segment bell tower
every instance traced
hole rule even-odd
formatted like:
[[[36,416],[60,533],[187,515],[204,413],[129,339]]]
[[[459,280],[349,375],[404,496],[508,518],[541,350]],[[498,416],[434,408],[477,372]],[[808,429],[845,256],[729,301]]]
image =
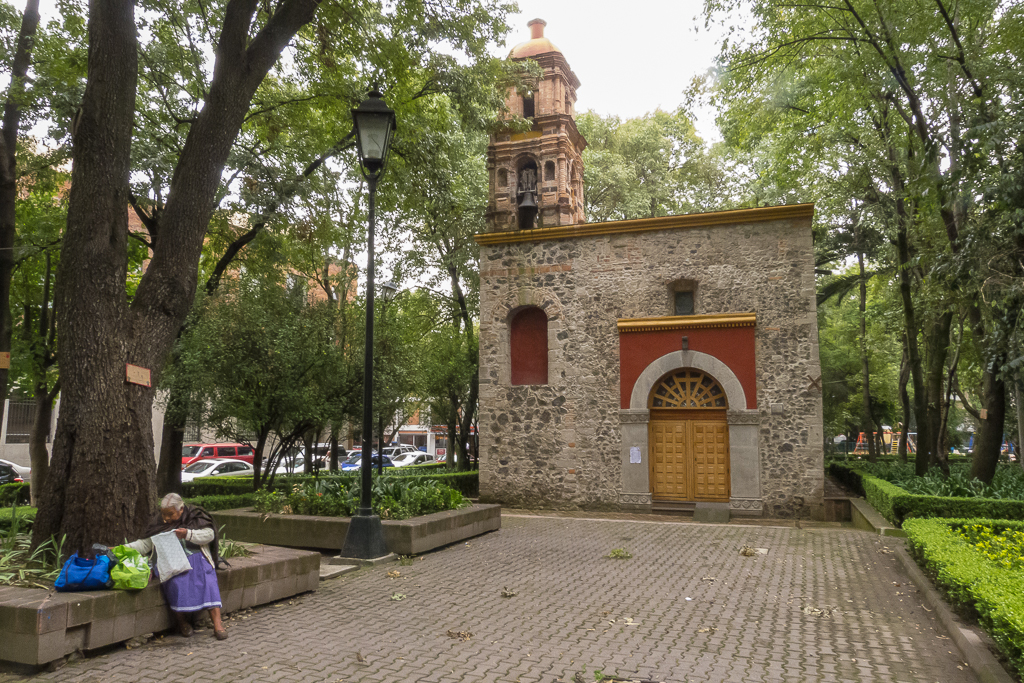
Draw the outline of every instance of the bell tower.
[[[516,133],[504,131],[491,135],[488,147],[489,198],[487,214],[487,232],[498,232],[568,225],[585,222],[583,207],[583,172],[582,155],[587,143],[577,129],[574,118],[576,91],[580,84],[561,51],[544,36],[545,20],[534,19],[528,23],[532,39],[514,47],[509,56],[513,60],[534,59],[543,70],[543,77],[524,96],[510,88],[506,100],[509,111],[533,122],[530,131]]]

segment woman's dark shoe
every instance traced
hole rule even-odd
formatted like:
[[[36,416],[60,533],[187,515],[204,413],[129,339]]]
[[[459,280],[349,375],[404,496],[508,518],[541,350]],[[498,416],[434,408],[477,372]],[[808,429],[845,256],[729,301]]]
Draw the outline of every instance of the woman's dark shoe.
[[[193,635],[193,628],[188,622],[180,624],[180,632],[183,637],[188,638]]]
[[[225,628],[225,630],[215,630],[214,635],[217,640],[226,640],[228,637],[228,635]]]

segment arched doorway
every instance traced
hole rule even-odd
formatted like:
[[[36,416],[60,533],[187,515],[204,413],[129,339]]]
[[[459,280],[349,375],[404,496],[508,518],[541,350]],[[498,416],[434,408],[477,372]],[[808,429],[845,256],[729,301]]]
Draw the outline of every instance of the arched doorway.
[[[725,391],[717,380],[703,371],[691,367],[670,371],[654,384],[648,398],[649,420],[649,481],[653,501],[691,502],[696,501],[729,501],[730,497],[728,402]]]

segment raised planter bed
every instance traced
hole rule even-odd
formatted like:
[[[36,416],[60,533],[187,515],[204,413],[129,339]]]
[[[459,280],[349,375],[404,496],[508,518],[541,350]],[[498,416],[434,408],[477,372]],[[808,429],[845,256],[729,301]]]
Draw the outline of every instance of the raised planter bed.
[[[349,518],[300,515],[261,514],[248,509],[213,511],[217,525],[222,525],[226,536],[235,540],[299,548],[310,548],[340,551],[348,530]],[[417,554],[499,529],[501,525],[501,505],[477,504],[460,510],[445,511],[399,521],[386,520],[382,522],[386,544],[390,552],[403,555]]]
[[[0,587],[0,660],[32,665],[43,665],[79,650],[90,650],[130,639],[139,635],[167,630],[172,627],[173,621],[158,584],[154,583],[139,591],[106,590],[74,593],[54,593],[48,590],[16,587]],[[283,548],[261,546],[253,548],[251,557],[229,559],[231,566],[217,573],[224,613],[267,603],[304,592],[316,590],[319,582],[320,553]]]

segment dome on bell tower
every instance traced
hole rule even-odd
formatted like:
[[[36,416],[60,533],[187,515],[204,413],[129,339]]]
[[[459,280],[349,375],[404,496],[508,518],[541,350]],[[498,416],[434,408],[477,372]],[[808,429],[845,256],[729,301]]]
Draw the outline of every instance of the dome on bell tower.
[[[519,44],[514,47],[509,54],[509,58],[516,59],[522,59],[545,53],[562,51],[549,40],[544,35],[544,28],[547,22],[539,18],[531,20],[527,25],[531,30],[531,40]]]
[[[488,147],[489,193],[487,216],[488,231],[524,230],[585,223],[582,153],[587,144],[575,125],[576,89],[581,85],[562,52],[543,35],[546,21],[534,18],[528,23],[532,38],[512,48],[509,60],[534,60],[542,75],[532,75],[518,88],[509,88],[506,97],[506,118],[529,122],[531,128],[524,130],[522,125],[492,133]]]

